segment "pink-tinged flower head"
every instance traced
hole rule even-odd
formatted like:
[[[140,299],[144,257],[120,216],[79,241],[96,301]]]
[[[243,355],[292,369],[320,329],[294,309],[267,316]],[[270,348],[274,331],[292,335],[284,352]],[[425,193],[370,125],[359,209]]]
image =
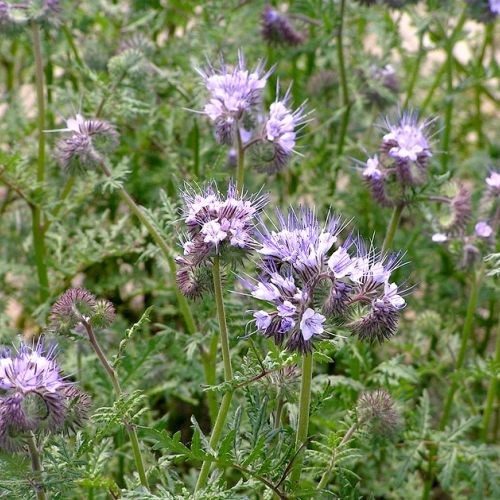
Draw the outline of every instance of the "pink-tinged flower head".
[[[268,117],[265,126],[265,139],[274,146],[274,156],[273,163],[276,169],[280,170],[285,166],[288,159],[293,152],[296,144],[297,134],[300,130],[302,125],[306,122],[304,112],[305,102],[293,112],[289,107],[288,103],[290,99],[290,88],[282,99],[277,98],[275,102],[271,104]]]
[[[66,119],[66,128],[46,131],[47,132],[55,132],[68,133],[71,135],[60,138],[56,144],[56,153],[57,159],[61,167],[72,172],[76,172],[93,167],[102,162],[106,154],[114,150],[118,143],[118,134],[115,128],[107,122],[97,119],[87,120],[79,113],[73,118]]]
[[[8,451],[17,451],[22,448],[22,438],[24,433],[31,432],[53,432],[62,429],[68,414],[68,409],[74,402],[74,391],[68,391],[70,384],[66,382],[56,361],[56,347],[45,349],[43,342],[33,345],[21,343],[16,353],[4,348],[0,356],[0,447]],[[83,419],[85,411],[81,411],[80,415]]]
[[[397,123],[392,123],[386,119],[386,126],[389,132],[383,136],[382,148],[390,157],[403,163],[412,162],[423,168],[427,165],[428,158],[432,157],[431,147],[427,129],[430,123],[426,120],[420,121],[417,113],[407,112],[402,114]]]
[[[194,189],[188,186],[182,195],[184,202],[184,209],[183,214],[187,229],[186,239],[183,243],[183,250],[184,256],[177,259],[179,266],[177,274],[177,280],[180,290],[187,296],[195,298],[205,289],[205,274],[194,269],[206,263],[207,258],[217,255],[224,256],[228,258],[240,258],[256,247],[253,233],[256,217],[262,210],[267,202],[267,196],[261,194],[250,196],[246,193],[238,193],[234,185],[230,184],[226,195],[221,193],[214,182],[201,189]]]
[[[494,194],[500,194],[500,172],[492,171],[491,171],[489,176],[486,179],[486,183],[490,189]]]
[[[222,62],[220,68],[216,70],[212,65],[206,70],[196,69],[203,79],[206,88],[209,93],[209,99],[204,108],[204,113],[215,123],[218,142],[231,144],[234,124],[261,101],[262,92],[272,71],[264,72],[264,63],[260,60],[253,71],[247,70],[243,54],[240,50],[238,57],[238,65],[231,70]]]
[[[379,159],[376,155],[372,158],[369,158],[366,163],[366,167],[364,169],[362,173],[363,177],[370,179],[380,179],[383,177],[383,173],[380,169]]]
[[[482,238],[489,238],[493,233],[493,229],[488,223],[484,221],[479,221],[475,226],[475,231],[476,235]]]

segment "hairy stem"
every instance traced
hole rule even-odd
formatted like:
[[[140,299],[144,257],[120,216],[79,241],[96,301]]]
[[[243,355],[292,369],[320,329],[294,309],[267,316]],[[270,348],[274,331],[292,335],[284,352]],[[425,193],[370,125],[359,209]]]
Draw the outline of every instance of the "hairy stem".
[[[37,123],[38,133],[38,144],[37,175],[36,177],[37,183],[43,183],[45,176],[45,137],[44,133],[45,125],[44,79],[43,63],[41,49],[40,33],[38,25],[33,22],[31,26],[33,50],[35,62],[36,90],[38,119]],[[33,205],[32,210],[32,231],[34,248],[35,260],[39,285],[39,293],[41,302],[45,302],[49,296],[49,286],[48,273],[46,263],[46,251],[44,235],[42,227],[42,215],[39,207]]]
[[[86,330],[90,342],[109,378],[111,382],[117,397],[121,397],[123,393],[117,376],[116,372],[107,359],[99,344],[92,327],[87,321],[81,320]],[[132,447],[134,457],[141,484],[146,488],[149,489],[143,461],[140,450],[139,442],[135,428],[132,424],[125,423],[126,430],[127,430]]]
[[[486,400],[482,424],[482,438],[484,442],[488,442],[488,433],[495,400],[497,395],[497,373],[494,372],[500,365],[500,316],[499,316],[497,333],[495,354],[493,368],[493,373],[490,380]]]
[[[36,440],[34,435],[31,431],[26,440],[28,447],[31,459],[32,467],[32,471],[38,476],[42,473],[43,469],[41,461],[40,454],[39,450],[36,444]],[[36,478],[34,487],[36,494],[38,500],[45,500],[46,498],[45,492],[42,485],[39,482],[38,478]]]
[[[395,234],[399,224],[404,207],[404,204],[400,203],[394,208],[384,240],[382,247],[382,253],[387,252],[391,246],[393,242]]]
[[[186,298],[180,292],[175,284],[176,272],[176,268],[175,261],[172,256],[172,252],[168,244],[150,221],[145,213],[141,209],[125,189],[121,186],[118,190],[120,196],[134,214],[144,226],[152,238],[161,250],[166,258],[174,284],[177,301],[187,329],[190,334],[194,334],[197,330],[193,315]],[[111,177],[112,173],[104,162],[100,162],[100,167],[107,177]]]
[[[233,374],[230,356],[228,332],[224,305],[220,266],[220,258],[215,256],[213,266],[213,280],[219,326],[221,347],[224,367],[224,378],[225,382],[230,382],[233,378]],[[212,448],[215,448],[220,440],[232,399],[232,391],[226,393],[223,397],[209,443]],[[211,461],[205,461],[202,466],[195,488],[195,493],[205,486],[210,472],[211,465]]]
[[[238,125],[236,133],[237,145],[237,189],[238,193],[241,193],[243,189],[244,175],[245,153],[245,149],[243,144],[240,130]]]
[[[307,440],[309,425],[309,416],[311,396],[311,391],[313,367],[313,357],[312,353],[308,353],[303,356],[302,369],[302,376],[300,394],[298,423],[296,432],[295,449],[299,450]],[[290,478],[293,489],[298,485],[300,478],[303,459],[303,453],[297,457],[292,470]]]
[[[453,82],[453,51],[457,36],[461,30],[466,19],[466,10],[464,10],[449,38],[447,39],[445,44],[446,54],[445,71],[446,77],[446,91],[444,115],[444,122],[441,140],[441,149],[442,153],[441,160],[442,171],[445,172],[448,167],[450,157],[449,150],[451,134],[454,100],[453,91],[454,93]]]

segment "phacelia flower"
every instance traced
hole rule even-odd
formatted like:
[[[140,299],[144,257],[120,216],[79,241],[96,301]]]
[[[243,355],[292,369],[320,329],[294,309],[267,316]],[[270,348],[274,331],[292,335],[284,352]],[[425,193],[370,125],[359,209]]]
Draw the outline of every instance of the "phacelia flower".
[[[230,260],[240,259],[257,246],[253,236],[255,218],[267,202],[267,195],[260,195],[250,196],[246,193],[238,193],[235,184],[230,184],[226,195],[221,194],[215,183],[211,183],[201,190],[197,190],[189,187],[183,192],[184,208],[183,217],[187,227],[187,239],[183,244],[184,256],[177,258],[178,267],[177,276],[177,283],[182,293],[189,297],[194,298],[207,290],[206,281],[207,274],[203,268],[209,258],[219,255]]]
[[[500,172],[492,171],[491,171],[489,176],[486,179],[486,183],[493,194],[498,195],[500,195]]]
[[[489,0],[489,7],[491,12],[496,15],[500,15],[500,0]]]
[[[266,5],[262,13],[262,35],[265,41],[270,44],[280,44],[292,46],[298,45],[304,42],[306,38],[304,34],[295,30],[288,18],[271,7],[271,6]]]
[[[484,221],[479,221],[475,226],[475,231],[476,235],[482,238],[489,238],[493,233],[493,229],[488,223]]]
[[[402,265],[401,255],[397,254],[384,255],[367,245],[358,237],[349,236],[339,245],[339,237],[344,225],[340,217],[329,215],[325,224],[321,224],[312,210],[302,208],[297,212],[291,208],[286,215],[277,210],[277,223],[269,228],[261,221],[255,234],[260,244],[256,251],[262,256],[258,264],[260,274],[257,280],[242,278],[242,282],[249,290],[253,298],[268,305],[252,312],[253,318],[249,323],[249,328],[273,339],[279,345],[284,343],[289,350],[303,353],[312,351],[314,341],[326,337],[330,322],[342,323],[352,332],[369,341],[383,341],[396,333],[400,311],[405,305],[404,295],[407,290],[402,290],[391,279],[392,272]],[[353,313],[358,314],[357,319],[353,318]]]
[[[73,333],[80,334],[79,328],[85,323],[97,327],[102,328],[110,326],[115,318],[115,310],[113,304],[105,299],[97,299],[92,293],[85,289],[81,288],[70,288],[61,295],[51,308],[50,319],[50,329],[56,332],[66,334]]]
[[[72,385],[64,378],[56,361],[56,348],[52,347],[46,350],[42,341],[37,344],[30,345],[22,343],[16,352],[12,352],[8,349],[4,349],[0,357],[0,447],[8,451],[18,451],[23,447],[22,435],[29,432],[55,432],[63,430],[68,414],[68,409],[70,405],[78,406],[75,396],[76,392],[68,389]],[[84,407],[79,407],[80,417],[74,425],[80,425],[86,414]],[[83,393],[79,392],[79,398],[83,398]],[[87,403],[89,398],[85,395]]]
[[[61,167],[71,172],[76,172],[94,167],[103,161],[106,154],[112,151],[118,143],[118,134],[115,128],[110,124],[104,121],[96,119],[88,120],[78,113],[75,118],[66,119],[66,128],[48,131],[49,132],[69,132],[71,135],[60,138],[56,144],[56,156]]]
[[[215,123],[217,140],[224,144],[231,144],[234,139],[236,124],[260,102],[263,90],[272,71],[264,72],[264,62],[260,61],[252,72],[248,70],[241,50],[238,56],[238,65],[231,71],[222,61],[219,70],[210,65],[207,70],[196,69],[203,80],[210,97],[204,108],[203,112]]]
[[[265,139],[274,146],[274,155],[271,162],[274,166],[276,170],[281,170],[286,164],[289,157],[294,151],[296,143],[297,133],[305,122],[304,108],[305,103],[293,111],[287,106],[290,99],[290,87],[281,101],[278,97],[275,102],[271,104],[268,117],[265,126]]]
[[[394,124],[386,119],[386,126],[389,132],[384,135],[381,150],[400,164],[408,165],[411,162],[422,168],[426,167],[428,160],[432,155],[429,138],[426,130],[429,125],[429,121],[419,121],[418,115],[410,112],[402,114],[398,122]]]
[[[367,163],[357,162],[363,166],[362,171],[363,177],[370,187],[374,198],[381,206],[395,206],[402,203],[407,203],[409,191],[412,187],[423,182],[426,178],[428,161],[433,155],[429,130],[432,120],[420,120],[417,114],[413,112],[403,112],[398,120],[394,124],[387,118],[385,124],[387,132],[383,137],[380,147],[380,155],[368,158]]]
[[[368,425],[371,430],[382,437],[388,437],[394,433],[401,424],[401,418],[395,406],[395,403],[390,394],[385,390],[380,389],[370,392],[366,392],[361,395],[358,401],[357,407],[358,421],[360,425]]]

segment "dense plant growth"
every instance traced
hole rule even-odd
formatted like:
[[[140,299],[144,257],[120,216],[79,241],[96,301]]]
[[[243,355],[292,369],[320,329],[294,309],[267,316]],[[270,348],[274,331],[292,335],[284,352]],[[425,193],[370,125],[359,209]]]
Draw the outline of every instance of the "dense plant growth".
[[[85,1],[29,0],[0,2],[0,345],[0,496],[7,498],[285,498],[499,498],[500,356],[500,214],[498,0],[434,1],[301,0],[296,2]]]

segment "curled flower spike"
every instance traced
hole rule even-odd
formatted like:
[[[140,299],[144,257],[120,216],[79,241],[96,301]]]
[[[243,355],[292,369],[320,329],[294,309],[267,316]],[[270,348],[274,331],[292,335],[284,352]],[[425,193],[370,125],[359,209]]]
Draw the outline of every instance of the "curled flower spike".
[[[255,249],[257,245],[253,237],[253,231],[256,217],[262,210],[267,202],[268,196],[259,194],[250,196],[246,193],[238,193],[235,184],[230,184],[226,195],[221,194],[215,183],[211,183],[199,191],[187,186],[182,196],[184,201],[184,211],[183,215],[187,228],[187,237],[183,244],[184,252],[184,257],[178,257],[177,262],[179,266],[177,274],[177,283],[181,291],[188,297],[195,298],[201,296],[209,287],[210,273],[202,267],[210,258],[216,255],[230,261],[240,260],[247,253]]]
[[[260,60],[252,72],[247,69],[243,54],[240,50],[238,57],[238,65],[231,71],[222,61],[219,70],[210,65],[207,70],[196,69],[202,78],[209,95],[209,99],[204,108],[203,112],[214,122],[216,130],[216,136],[219,143],[232,144],[235,136],[235,125],[260,102],[263,90],[272,71],[264,72],[264,62]]]
[[[262,13],[262,36],[267,43],[279,45],[280,44],[292,46],[298,45],[304,42],[306,38],[305,34],[296,31],[286,16],[281,14],[270,6],[266,5]]]
[[[267,303],[268,307],[252,311],[254,317],[249,323],[249,328],[273,339],[279,345],[285,343],[289,350],[305,353],[313,350],[313,341],[326,336],[328,322],[341,323],[362,339],[372,342],[388,339],[396,333],[400,310],[405,306],[403,292],[390,279],[392,272],[403,264],[401,254],[382,254],[366,244],[358,237],[349,236],[340,246],[337,239],[344,226],[339,216],[329,216],[322,226],[312,210],[302,208],[298,213],[291,208],[287,215],[277,211],[278,224],[270,229],[261,221],[256,234],[261,246],[257,249],[262,258],[258,264],[261,273],[257,280],[242,278],[242,282],[250,291],[250,295],[260,301]],[[358,319],[352,320],[353,313],[358,314]]]
[[[266,140],[273,145],[274,151],[273,156],[270,162],[277,171],[281,170],[286,164],[290,155],[294,152],[298,132],[307,121],[304,114],[305,102],[293,112],[288,106],[290,98],[290,87],[282,99],[277,98],[275,102],[271,104],[268,117],[266,122],[264,135]]]
[[[64,292],[54,304],[51,309],[50,318],[51,329],[56,332],[64,334],[79,333],[79,327],[86,323],[99,328],[104,328],[110,326],[113,322],[115,318],[115,309],[112,303],[105,299],[97,299],[92,293],[85,289],[81,288],[72,288]]]
[[[70,136],[60,138],[56,144],[56,156],[61,167],[71,172],[78,172],[89,168],[93,168],[104,160],[105,155],[114,150],[118,143],[118,134],[115,128],[110,124],[104,121],[96,119],[92,120],[86,120],[82,115],[77,114],[75,118],[66,119],[66,128],[48,131],[46,132],[70,132]]]
[[[407,202],[408,192],[410,188],[425,181],[429,159],[433,156],[429,131],[432,121],[427,119],[420,120],[416,112],[407,111],[402,113],[395,123],[386,118],[384,126],[387,130],[381,142],[379,156],[374,156],[368,159],[366,163],[357,162],[363,166],[362,171],[363,177],[370,187],[375,200],[383,206],[394,206]]]
[[[361,425],[368,425],[375,434],[385,437],[393,435],[401,423],[401,418],[395,407],[395,403],[391,396],[386,390],[379,389],[371,392],[365,392],[359,397],[357,408],[358,420]]]
[[[426,130],[431,123],[426,120],[420,121],[417,113],[413,112],[403,112],[397,123],[393,124],[387,118],[385,125],[389,133],[384,135],[381,147],[381,151],[396,161],[399,167],[407,166],[412,163],[423,169],[427,166],[428,160],[432,155],[429,137]],[[407,173],[402,170],[399,174],[402,179],[411,174]]]
[[[65,380],[56,361],[56,346],[45,349],[42,341],[35,345],[21,344],[17,352],[13,353],[5,348],[0,358],[0,447],[8,451],[19,451],[23,445],[22,435],[29,432],[55,432],[63,429],[68,417],[68,407],[77,404],[76,397],[77,391],[80,399],[84,397],[89,401],[88,397],[76,389],[70,390],[71,385]],[[80,408],[81,417],[79,421],[81,424],[84,413]]]

